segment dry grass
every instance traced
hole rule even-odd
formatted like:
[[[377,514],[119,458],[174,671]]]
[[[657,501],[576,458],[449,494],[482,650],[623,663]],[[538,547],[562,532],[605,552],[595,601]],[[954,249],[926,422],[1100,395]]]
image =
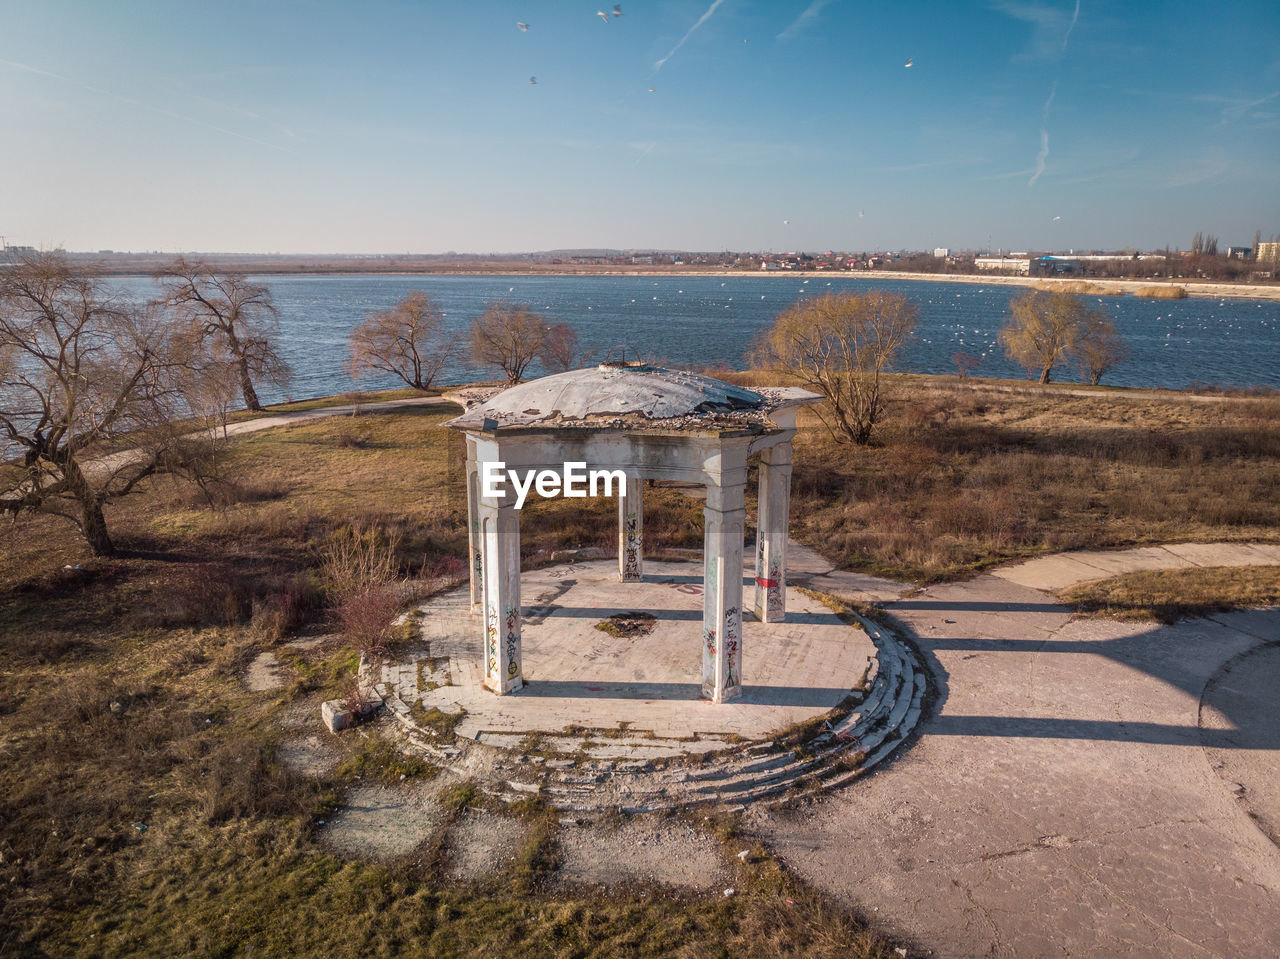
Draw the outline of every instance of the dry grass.
[[[836,442],[816,429],[804,430],[797,440],[793,486],[792,532],[845,566],[917,580],[952,577],[1008,559],[1064,549],[1189,540],[1276,540],[1280,534],[1280,403],[1273,398],[1210,404],[1101,391],[1095,396],[1076,396],[1057,390],[1004,393],[988,386],[924,386],[915,378],[897,383],[878,448],[859,450]]]
[[[1049,283],[1041,283],[1035,284],[1035,288],[1052,292],[1057,292],[1080,295],[1109,296],[1118,296],[1123,294],[1123,290],[1111,284],[1105,284],[1079,280],[1069,280]]]
[[[1280,605],[1280,567],[1255,567],[1238,568],[1206,567],[1186,569],[1147,571],[1079,584],[1062,592],[1059,597],[1085,614],[1124,620],[1155,620],[1167,624],[1188,616],[1199,616],[1231,609]]]
[[[555,865],[554,828],[535,829],[510,880],[479,892],[445,883],[428,848],[387,866],[339,860],[316,846],[314,832],[355,776],[385,780],[434,772],[375,741],[362,745],[328,779],[300,779],[275,759],[284,721],[303,714],[315,724],[319,701],[344,695],[355,671],[354,652],[328,644],[306,651],[280,648],[299,679],[279,694],[249,694],[241,680],[248,663],[300,625],[334,627],[322,603],[324,549],[338,529],[360,523],[398,537],[393,573],[443,587],[463,569],[466,541],[459,446],[429,410],[358,418],[367,439],[359,449],[343,444],[344,418],[255,435],[233,444],[247,475],[274,495],[236,497],[217,510],[196,504],[185,489],[159,480],[114,507],[108,519],[123,552],[113,559],[92,559],[69,526],[45,516],[0,529],[0,890],[0,955],[295,955],[694,956],[886,956],[888,951],[844,911],[779,875],[743,883],[735,900],[688,898],[641,890],[613,896],[547,894],[543,881]],[[616,513],[612,501],[567,507],[560,500],[535,503],[525,511],[524,549],[531,565],[558,548],[615,543]],[[701,544],[701,505],[668,488],[647,491],[653,521],[645,536],[654,549]]]
[[[1188,296],[1185,287],[1173,284],[1159,284],[1138,287],[1134,292],[1134,296],[1159,299],[1182,299]]]

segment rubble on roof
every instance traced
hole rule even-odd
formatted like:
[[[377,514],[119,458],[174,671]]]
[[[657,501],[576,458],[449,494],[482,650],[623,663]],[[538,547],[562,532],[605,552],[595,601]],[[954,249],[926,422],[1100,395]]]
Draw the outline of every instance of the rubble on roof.
[[[542,377],[507,389],[469,388],[456,391],[449,397],[463,404],[467,411],[447,424],[457,429],[490,431],[498,428],[581,429],[687,431],[762,429],[774,427],[770,414],[817,398],[806,391],[789,388],[743,388],[704,375],[639,364],[603,365]]]

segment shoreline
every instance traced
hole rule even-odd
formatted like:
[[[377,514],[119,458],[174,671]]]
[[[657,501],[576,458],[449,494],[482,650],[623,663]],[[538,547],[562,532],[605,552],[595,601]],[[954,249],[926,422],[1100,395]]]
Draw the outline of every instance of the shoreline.
[[[466,276],[570,278],[581,277],[641,277],[674,278],[692,277],[764,279],[825,277],[856,281],[904,280],[913,282],[958,283],[989,286],[1010,286],[1044,289],[1067,284],[1084,284],[1091,288],[1079,295],[1114,296],[1136,295],[1136,289],[1154,287],[1181,288],[1189,298],[1280,300],[1280,284],[1242,284],[1218,282],[1181,282],[1157,280],[1063,277],[1027,277],[1002,274],[942,274],[888,271],[786,271],[698,270],[522,270],[500,269],[414,270],[390,270],[382,271],[327,269],[305,270],[238,270],[227,266],[226,271],[261,277],[321,277],[325,276],[378,277],[462,277]],[[104,272],[98,275],[116,278],[151,278],[150,272]]]

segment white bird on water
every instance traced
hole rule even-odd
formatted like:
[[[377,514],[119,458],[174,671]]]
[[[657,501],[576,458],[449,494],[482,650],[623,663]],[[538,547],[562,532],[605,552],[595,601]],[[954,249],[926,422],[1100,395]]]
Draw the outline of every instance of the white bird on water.
[[[528,23],[520,21],[516,23],[518,28],[521,32],[527,32],[529,28]]]

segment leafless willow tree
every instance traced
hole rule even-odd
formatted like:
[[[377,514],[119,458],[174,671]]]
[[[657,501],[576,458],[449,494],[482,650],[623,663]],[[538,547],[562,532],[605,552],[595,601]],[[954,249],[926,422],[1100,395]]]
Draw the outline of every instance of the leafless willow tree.
[[[1055,365],[1072,358],[1076,359],[1086,376],[1096,383],[1104,373],[1124,357],[1123,343],[1114,327],[1101,311],[1089,308],[1077,295],[1061,292],[1031,291],[1010,300],[1011,317],[1000,331],[999,339],[1008,357],[1023,366],[1030,376],[1039,372],[1039,383],[1049,383]]]
[[[816,299],[799,302],[780,314],[758,342],[753,357],[754,362],[785,370],[828,400],[819,412],[833,436],[841,435],[862,446],[869,442],[882,412],[882,374],[889,370],[896,354],[910,336],[917,318],[917,308],[904,296],[876,291],[860,294],[828,294]]]
[[[426,390],[453,353],[453,343],[444,331],[444,315],[433,298],[423,292],[415,291],[390,309],[372,314],[351,333],[348,342],[349,349],[348,372],[354,379],[371,372],[385,372],[396,376],[412,388]]]
[[[550,372],[564,372],[585,366],[591,360],[592,352],[579,350],[577,332],[567,323],[556,323],[549,328],[542,356],[543,363]]]
[[[1099,311],[1089,311],[1080,334],[1077,338],[1073,352],[1080,374],[1092,385],[1099,385],[1102,376],[1128,357],[1128,349],[1123,339],[1112,322]]]
[[[78,526],[96,556],[115,552],[103,511],[104,503],[129,493],[146,477],[172,466],[177,453],[176,419],[185,409],[181,371],[188,366],[190,341],[178,334],[167,316],[154,309],[108,295],[96,280],[55,253],[31,256],[0,272],[0,510],[15,515],[34,511],[65,517]]]
[[[545,317],[539,315],[526,305],[503,303],[490,304],[484,314],[473,323],[472,332],[473,358],[478,362],[501,369],[510,384],[519,383],[530,364],[544,355],[549,331]]]
[[[174,263],[155,274],[164,284],[167,305],[184,321],[201,344],[214,351],[223,353],[230,359],[245,406],[254,412],[262,409],[255,384],[265,382],[280,386],[287,384],[293,374],[278,349],[278,317],[267,288],[237,273],[219,273],[203,262],[179,257]]]

